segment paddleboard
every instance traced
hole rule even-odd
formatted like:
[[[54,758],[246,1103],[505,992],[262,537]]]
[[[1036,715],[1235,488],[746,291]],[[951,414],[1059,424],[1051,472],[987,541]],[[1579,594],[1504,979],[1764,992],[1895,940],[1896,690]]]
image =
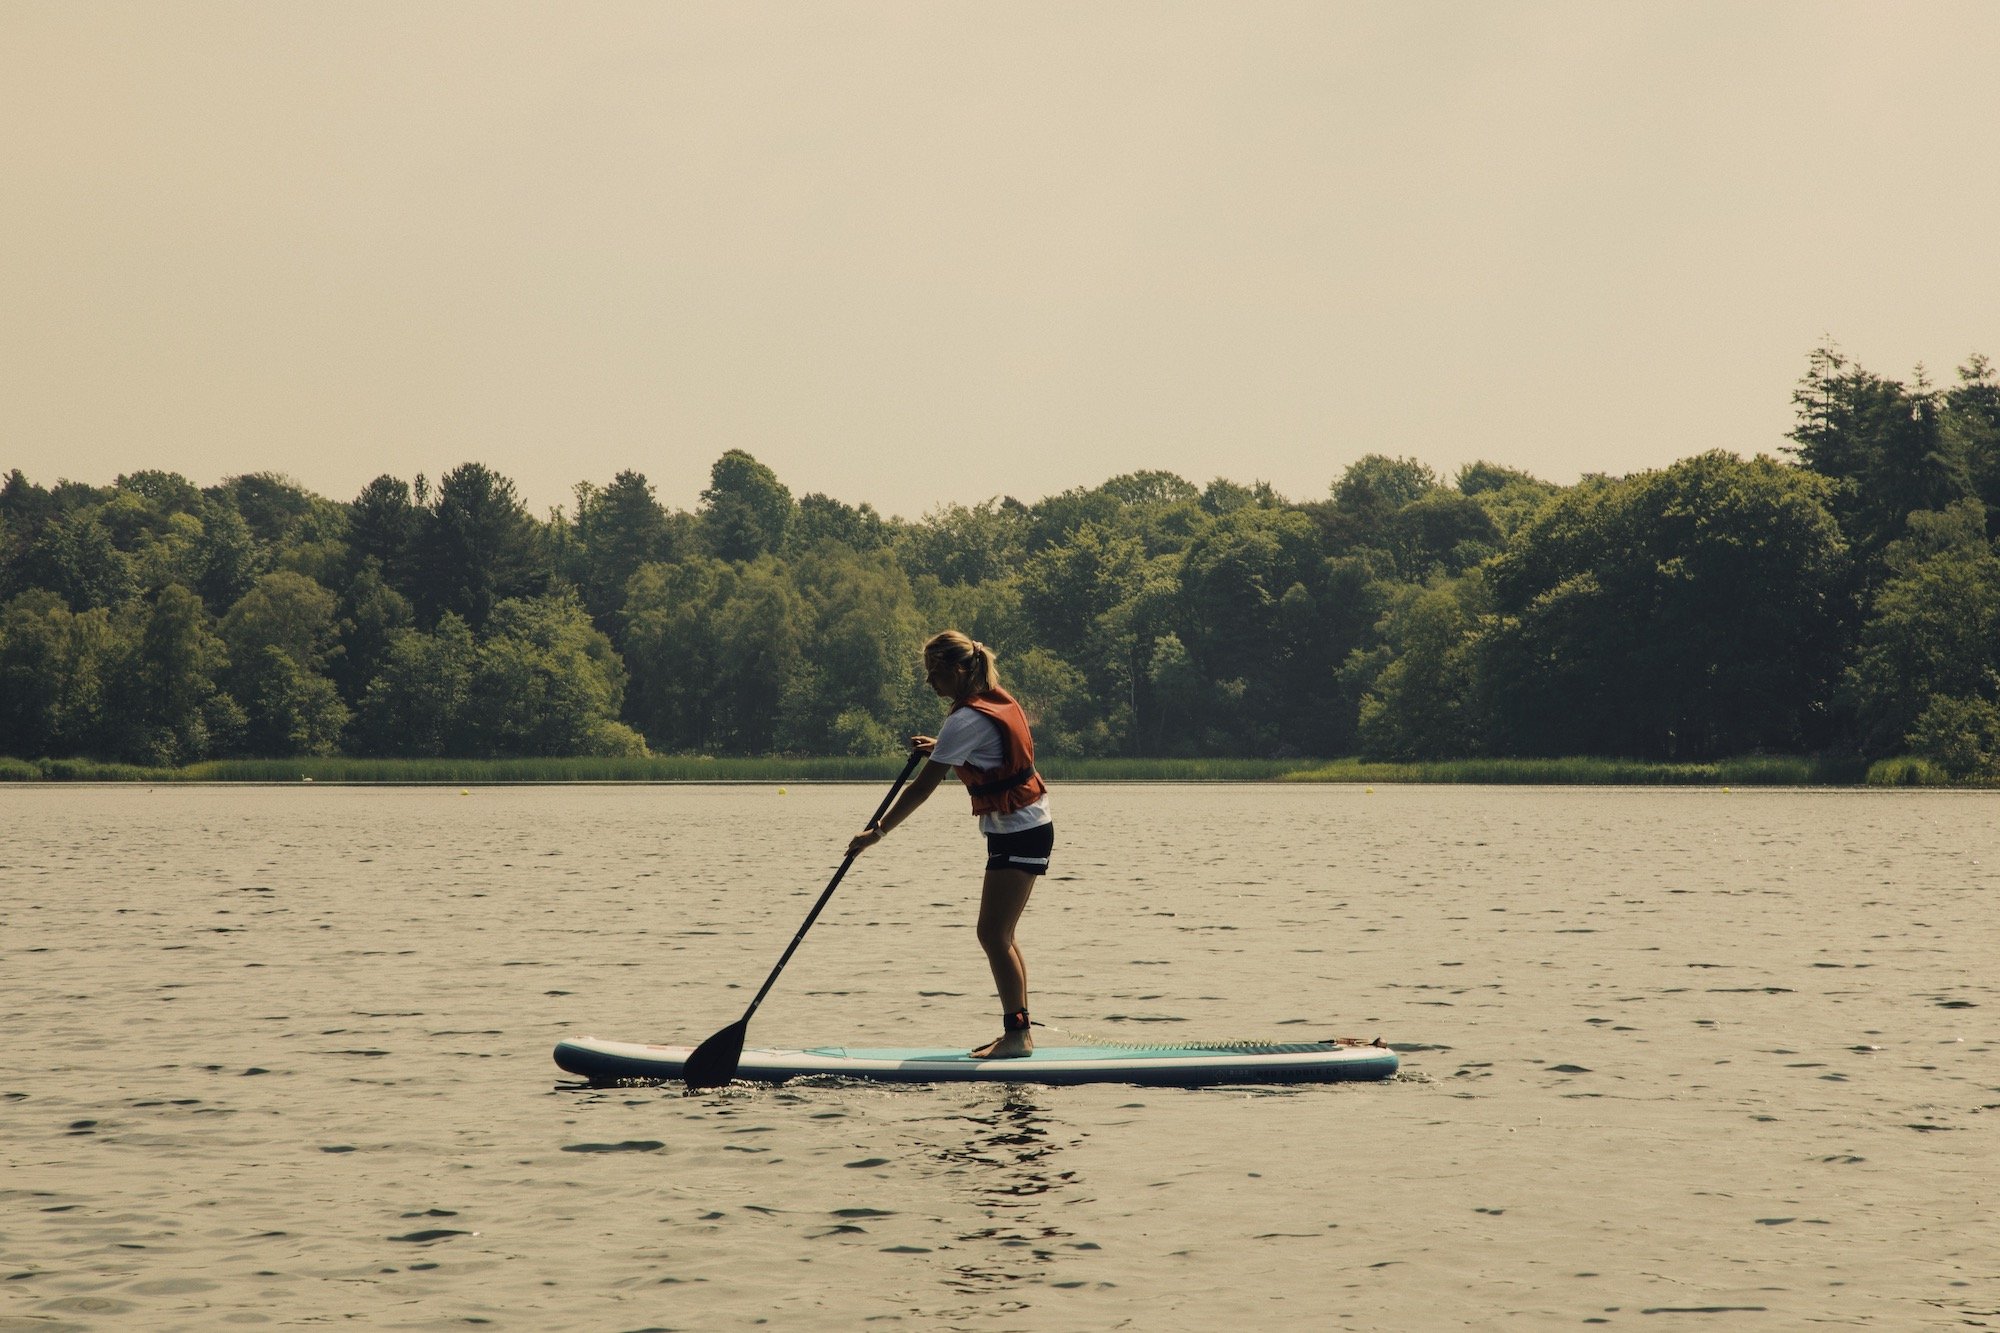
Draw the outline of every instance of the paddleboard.
[[[1344,1039],[1325,1042],[1134,1046],[1044,1046],[1025,1058],[977,1060],[961,1050],[829,1047],[743,1050],[736,1079],[774,1083],[816,1074],[886,1082],[1018,1082],[1062,1085],[1104,1083],[1191,1087],[1224,1084],[1328,1082],[1387,1079],[1398,1070],[1398,1055],[1387,1046]],[[555,1047],[554,1060],[563,1069],[599,1084],[625,1080],[678,1080],[694,1047],[630,1043],[584,1037],[563,1040]]]

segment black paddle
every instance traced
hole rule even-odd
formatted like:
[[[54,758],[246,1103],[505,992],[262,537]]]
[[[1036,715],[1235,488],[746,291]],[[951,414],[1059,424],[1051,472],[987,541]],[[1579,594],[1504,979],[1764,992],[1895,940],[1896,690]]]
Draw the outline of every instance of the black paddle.
[[[742,1053],[748,1023],[856,858],[852,853],[845,858],[741,1019],[710,1037],[692,1052],[684,1066],[683,1075],[687,1090],[694,1091],[726,1085],[734,1076]],[[876,826],[925,756],[920,750],[912,755],[865,827],[871,829]]]

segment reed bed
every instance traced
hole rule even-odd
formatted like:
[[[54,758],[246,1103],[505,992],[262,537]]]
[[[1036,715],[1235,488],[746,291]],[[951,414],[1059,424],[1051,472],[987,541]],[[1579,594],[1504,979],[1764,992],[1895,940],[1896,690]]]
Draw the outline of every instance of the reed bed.
[[[175,780],[184,770],[137,765],[77,758],[28,760],[10,760],[8,769],[0,769],[0,779],[114,782],[131,781],[159,782]],[[13,766],[18,763],[26,771],[16,771]]]
[[[1956,784],[1944,770],[1932,761],[1921,757],[1903,756],[1877,761],[1866,770],[1866,783],[1871,786],[1906,787],[1926,787],[1974,784]]]
[[[744,783],[890,780],[901,766],[898,758],[842,757],[756,757],[650,756],[641,758],[382,759],[246,760],[215,761],[181,770],[182,780],[215,781],[425,784],[522,784],[656,782],[701,783]]]
[[[1932,787],[1995,785],[1953,779],[1933,762],[1912,756],[1876,761],[1785,756],[1751,756],[1706,763],[1679,764],[1599,758],[1488,758],[1403,762],[1339,759],[1051,758],[1040,765],[1051,782],[1173,782],[1459,783],[1497,785],[1822,786]],[[324,758],[215,760],[174,769],[76,759],[25,760],[0,756],[0,782],[45,781],[191,783],[292,783],[420,785],[603,783],[885,783],[897,773],[902,757],[778,756],[754,757],[652,756],[641,758],[412,759]]]
[[[641,758],[394,759],[324,758],[214,760],[179,768],[151,768],[78,759],[29,761],[0,760],[0,780],[296,783],[417,785],[602,782],[750,783],[887,782],[900,770],[902,755],[876,757],[806,756],[733,757],[655,756]],[[1238,759],[1086,759],[1050,757],[1039,766],[1051,782],[1220,782],[1277,780],[1314,761]]]
[[[1130,758],[1101,758],[1095,759],[1050,757],[1038,760],[1038,767],[1051,782],[1230,782],[1287,780],[1303,768],[1320,761],[1307,759],[1275,760],[1260,759]]]
[[[412,785],[603,782],[738,782],[887,781],[900,767],[897,759],[838,757],[782,758],[708,758],[696,756],[654,756],[642,758],[380,759],[347,757],[213,760],[178,768],[158,768],[76,759],[25,761],[0,759],[0,780],[139,781],[149,782],[387,784]]]
[[[176,769],[78,759],[28,761],[0,758],[0,782],[38,780],[92,782],[445,785],[599,783],[741,783],[888,782],[899,770],[902,758],[752,757],[710,758],[660,756],[643,759],[563,758],[517,759],[363,759],[213,760]],[[1052,759],[1038,765],[1050,782],[1228,782],[1281,780],[1301,768],[1301,761],[1230,760]]]
[[[1590,757],[1540,758],[1484,758],[1383,763],[1350,758],[1308,766],[1286,776],[1288,781],[1358,783],[1458,783],[1496,785],[1782,786],[1855,785],[1865,779],[1866,768],[1862,761],[1779,756],[1754,756],[1704,763],[1670,763]]]

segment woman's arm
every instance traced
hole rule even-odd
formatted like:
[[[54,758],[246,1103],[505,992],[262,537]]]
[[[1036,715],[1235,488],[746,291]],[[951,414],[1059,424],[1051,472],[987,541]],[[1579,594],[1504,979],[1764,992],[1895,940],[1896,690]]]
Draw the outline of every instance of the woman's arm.
[[[924,765],[875,828],[865,830],[850,840],[847,856],[855,856],[880,842],[885,835],[921,806],[950,770],[948,766],[932,761]]]

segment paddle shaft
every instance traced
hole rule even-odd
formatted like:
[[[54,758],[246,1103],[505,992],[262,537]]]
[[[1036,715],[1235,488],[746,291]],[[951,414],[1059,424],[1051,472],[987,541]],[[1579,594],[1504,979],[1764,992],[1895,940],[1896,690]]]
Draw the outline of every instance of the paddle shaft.
[[[746,1010],[741,1023],[746,1025],[759,1006],[835,891],[857,856],[851,853],[845,857],[774,968]],[[922,751],[914,752],[865,827],[869,829],[875,828],[925,756]]]

